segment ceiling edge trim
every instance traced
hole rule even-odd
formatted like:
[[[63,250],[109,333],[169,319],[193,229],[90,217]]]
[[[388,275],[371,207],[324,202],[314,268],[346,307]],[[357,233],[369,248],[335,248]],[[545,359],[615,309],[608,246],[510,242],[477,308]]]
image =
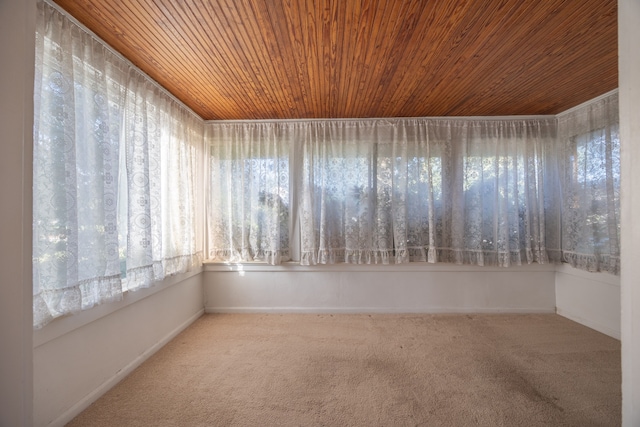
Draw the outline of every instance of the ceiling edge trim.
[[[614,94],[618,93],[619,89],[617,88],[610,91],[591,99],[580,104],[555,115],[558,118],[576,111],[581,109],[589,105],[597,102]]]
[[[284,123],[307,122],[321,122],[325,121],[338,122],[361,121],[381,121],[420,120],[448,120],[475,121],[479,120],[488,121],[515,120],[534,120],[553,119],[557,115],[512,115],[510,116],[433,116],[411,117],[387,117],[347,118],[312,118],[290,119],[281,119],[227,120],[206,120],[204,124],[222,124],[245,123]]]

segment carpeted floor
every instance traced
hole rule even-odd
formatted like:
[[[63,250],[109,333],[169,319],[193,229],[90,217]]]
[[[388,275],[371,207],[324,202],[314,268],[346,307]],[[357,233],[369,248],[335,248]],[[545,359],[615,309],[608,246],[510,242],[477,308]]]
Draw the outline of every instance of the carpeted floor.
[[[620,426],[621,395],[620,342],[556,315],[431,315],[223,314],[202,317],[75,419],[68,426],[454,426]]]

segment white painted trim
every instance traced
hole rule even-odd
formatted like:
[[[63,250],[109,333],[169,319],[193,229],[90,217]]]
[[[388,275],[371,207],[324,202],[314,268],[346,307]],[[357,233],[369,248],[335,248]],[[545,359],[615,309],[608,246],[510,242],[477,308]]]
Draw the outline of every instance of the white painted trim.
[[[591,99],[576,106],[557,114],[555,117],[560,118],[565,115],[569,114],[585,107],[591,104],[593,104],[618,92],[620,90],[617,88],[601,95]]]
[[[622,380],[622,427],[640,427],[640,357],[640,249],[640,224],[637,219],[640,214],[640,142],[640,64],[640,52],[637,47],[640,36],[640,2],[636,0],[619,0],[618,5],[618,61],[620,94],[619,99],[621,155],[621,262],[621,330],[622,339],[621,354]]]
[[[617,287],[620,288],[620,277],[609,273],[591,272],[579,269],[572,267],[568,264],[561,264],[556,267],[556,272],[559,274],[567,274],[573,276],[579,277],[582,279],[588,280],[595,281],[599,283]]]
[[[557,314],[585,326],[595,330],[611,337],[621,340],[621,335],[620,331],[609,327],[603,324],[579,315],[569,310],[558,308],[556,309]]]
[[[458,121],[498,121],[502,120],[515,121],[540,120],[545,120],[554,119],[556,115],[507,115],[503,116],[434,116],[412,117],[390,117],[338,118],[313,118],[291,119],[254,119],[248,120],[240,119],[218,120],[205,120],[204,124],[224,124],[247,123],[301,123],[324,122],[372,122],[376,121],[385,122],[396,122],[416,120],[444,120],[453,122]]]
[[[201,309],[188,319],[143,353],[114,375],[88,394],[81,400],[49,424],[48,427],[62,427],[68,423],[104,394],[121,381],[161,348],[174,338],[204,314],[204,309]]]
[[[205,262],[203,272],[240,272],[244,271],[259,272],[463,272],[484,273],[507,272],[552,272],[556,271],[556,264],[536,264],[514,265],[510,267],[463,265],[444,263],[415,262],[399,264],[353,264],[341,263],[305,266],[295,262],[287,262],[277,265],[272,265],[262,262],[243,262],[239,263]]]
[[[356,314],[360,313],[393,314],[465,314],[469,313],[488,314],[510,313],[521,314],[552,314],[556,312],[555,309],[525,308],[473,308],[465,307],[431,308],[422,310],[418,310],[414,307],[408,308],[403,308],[391,307],[387,308],[381,307],[326,307],[322,308],[306,307],[214,307],[206,307],[204,312],[209,314],[216,313],[278,313],[323,314]]]
[[[32,296],[32,248],[33,126],[34,121],[33,104],[34,81],[36,0],[2,0],[0,4],[0,122],[2,144],[0,150],[0,234],[2,241],[0,245],[0,426],[27,427],[33,425],[33,404],[34,396],[32,335],[33,331]]]

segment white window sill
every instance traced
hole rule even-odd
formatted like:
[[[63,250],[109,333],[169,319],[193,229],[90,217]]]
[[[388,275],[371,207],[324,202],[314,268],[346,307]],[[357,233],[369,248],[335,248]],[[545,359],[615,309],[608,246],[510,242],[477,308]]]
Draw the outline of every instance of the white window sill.
[[[559,274],[564,274],[578,277],[582,279],[591,280],[619,287],[620,285],[620,277],[610,273],[604,272],[591,272],[572,267],[572,266],[566,263],[557,266],[556,271]]]
[[[229,262],[205,261],[203,267],[204,272],[303,272],[334,271],[355,272],[359,271],[368,272],[472,272],[480,273],[485,272],[512,272],[516,271],[527,272],[555,272],[557,266],[553,264],[538,264],[536,263],[509,267],[462,265],[446,263],[439,263],[435,264],[424,262],[417,262],[398,264],[348,264],[344,263],[334,264],[322,264],[306,266],[302,265],[297,262],[287,262],[277,265],[271,265],[264,262],[241,262],[233,263]]]

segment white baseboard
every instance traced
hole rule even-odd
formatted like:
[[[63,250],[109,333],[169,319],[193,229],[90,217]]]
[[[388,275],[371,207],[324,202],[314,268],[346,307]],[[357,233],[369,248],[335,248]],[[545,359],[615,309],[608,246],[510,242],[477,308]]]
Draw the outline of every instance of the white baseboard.
[[[95,389],[49,424],[49,427],[62,427],[78,415],[109,390],[122,380],[156,352],[204,314],[204,309],[198,311],[192,316],[139,356],[118,372]]]
[[[567,309],[557,308],[557,314],[578,323],[602,333],[616,339],[621,340],[621,334],[619,329],[615,329],[604,324],[584,317],[566,310]]]
[[[323,308],[307,307],[214,307],[206,307],[204,312],[209,314],[218,313],[240,313],[244,314],[257,313],[276,313],[325,314],[357,314],[361,313],[372,314],[466,314],[474,313],[481,314],[496,314],[501,313],[524,314],[550,314],[555,313],[555,309],[542,309],[537,307],[529,308],[479,308],[453,307],[445,308],[441,307],[437,308],[418,310],[414,308],[380,307],[327,307]]]

